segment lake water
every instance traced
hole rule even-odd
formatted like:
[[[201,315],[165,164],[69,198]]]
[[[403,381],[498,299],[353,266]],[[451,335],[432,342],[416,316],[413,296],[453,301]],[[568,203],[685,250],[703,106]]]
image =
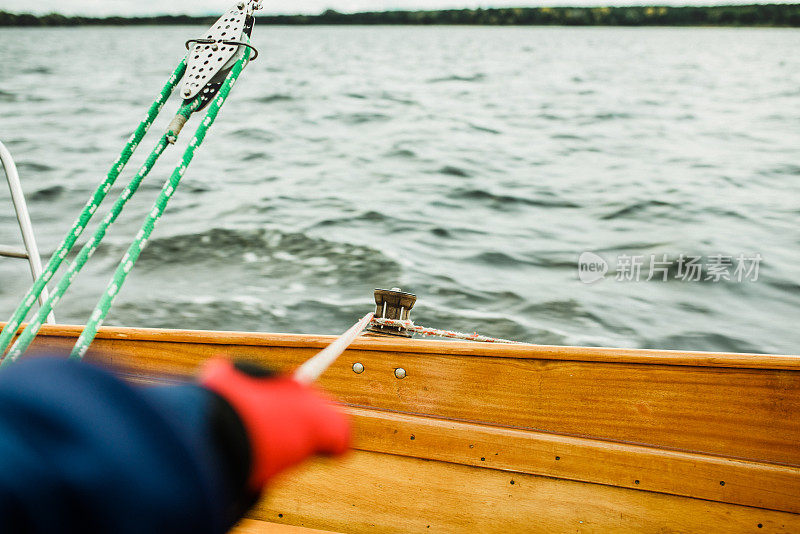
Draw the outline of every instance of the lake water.
[[[733,351],[798,353],[800,342],[800,31],[790,29],[439,27],[256,27],[252,40],[262,54],[243,74],[105,324],[159,327],[320,333],[339,333],[371,308],[373,288],[399,286],[420,296],[413,315],[417,323],[541,343]],[[126,28],[0,29],[0,139],[15,153],[43,255],[52,252],[183,53],[183,41],[203,33],[200,27],[134,27]],[[59,322],[83,324],[196,125],[196,118],[153,172],[57,310]],[[0,312],[5,320],[30,283],[25,262],[0,258]],[[589,250],[611,264],[604,280],[585,285],[578,277],[578,256]],[[0,195],[0,243],[17,244],[20,239],[4,185]],[[117,185],[130,178],[179,103],[172,100]],[[702,257],[701,281],[682,280],[681,255]],[[734,268],[749,257],[759,269],[738,282]],[[652,258],[660,262],[665,254],[669,263],[647,281]],[[642,259],[640,281],[625,268]],[[726,256],[731,267],[717,277]]]

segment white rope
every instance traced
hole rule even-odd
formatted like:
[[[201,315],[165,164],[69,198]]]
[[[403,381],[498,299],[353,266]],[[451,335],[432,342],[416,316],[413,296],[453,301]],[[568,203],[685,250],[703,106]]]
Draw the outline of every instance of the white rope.
[[[479,335],[478,333],[464,333],[453,331],[430,328],[416,325],[410,320],[400,320],[381,318],[373,318],[371,322],[380,325],[403,328],[413,332],[418,333],[424,336],[434,336],[473,341],[480,342],[517,344],[521,342],[516,341]]]
[[[316,355],[305,362],[295,372],[294,379],[300,383],[309,384],[315,381],[347,348],[361,333],[370,323],[373,318],[373,313],[368,313],[349,329]]]

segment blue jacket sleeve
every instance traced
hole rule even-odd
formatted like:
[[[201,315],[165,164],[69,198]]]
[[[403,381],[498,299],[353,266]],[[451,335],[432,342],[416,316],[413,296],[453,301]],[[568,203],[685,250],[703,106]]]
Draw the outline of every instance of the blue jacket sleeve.
[[[23,360],[0,373],[0,532],[63,533],[224,533],[241,512],[239,482],[232,478],[230,456],[243,451],[227,450],[213,437],[220,435],[211,413],[220,409],[219,400],[214,394],[194,384],[145,388],[131,386],[106,371],[85,363],[40,357]]]

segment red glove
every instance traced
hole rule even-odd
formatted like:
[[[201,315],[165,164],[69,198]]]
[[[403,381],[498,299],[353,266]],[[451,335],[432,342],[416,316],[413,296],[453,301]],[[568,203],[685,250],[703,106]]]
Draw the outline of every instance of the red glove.
[[[301,384],[287,376],[269,377],[267,373],[247,373],[237,369],[230,360],[217,358],[207,363],[201,375],[201,384],[224,398],[239,415],[248,436],[251,452],[251,471],[247,486],[258,493],[269,479],[281,471],[296,464],[315,454],[341,455],[348,450],[350,441],[350,425],[346,416],[315,388]]]

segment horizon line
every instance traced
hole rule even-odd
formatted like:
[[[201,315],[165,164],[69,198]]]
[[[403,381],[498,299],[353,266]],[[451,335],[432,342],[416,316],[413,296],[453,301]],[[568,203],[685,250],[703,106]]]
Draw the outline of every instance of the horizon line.
[[[785,2],[768,1],[761,2],[731,3],[724,0],[720,3],[695,4],[679,3],[626,4],[622,5],[585,4],[524,6],[472,7],[458,7],[431,9],[392,8],[379,10],[343,11],[329,8],[313,13],[294,12],[296,13],[260,11],[255,17],[318,17],[328,13],[346,15],[405,13],[426,13],[464,11],[512,10],[521,9],[531,10],[552,9],[595,9],[670,8],[676,9],[685,8],[739,8],[761,6],[800,6],[800,2],[793,1]],[[224,11],[211,11],[198,14],[157,12],[136,14],[113,14],[97,15],[85,14],[77,12],[68,14],[56,11],[22,12],[17,12],[0,9],[0,13],[5,13],[15,16],[33,16],[39,18],[49,16],[96,19],[117,18],[181,17],[200,18],[220,16]]]

